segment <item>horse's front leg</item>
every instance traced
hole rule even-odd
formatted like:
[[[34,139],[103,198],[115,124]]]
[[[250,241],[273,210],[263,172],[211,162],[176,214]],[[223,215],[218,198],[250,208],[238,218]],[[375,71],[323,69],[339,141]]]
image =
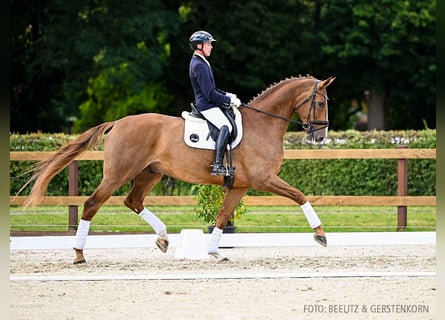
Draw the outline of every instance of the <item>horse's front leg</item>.
[[[216,220],[215,228],[213,229],[208,247],[208,253],[220,261],[227,261],[228,259],[220,254],[218,249],[222,233],[235,208],[241,199],[246,193],[248,190],[248,188],[234,188],[232,189],[227,189],[224,199]]]
[[[291,199],[299,204],[308,222],[311,227],[315,232],[314,236],[314,240],[321,245],[325,247],[327,246],[327,242],[325,234],[320,220],[317,214],[310,203],[302,192],[281,179],[277,175],[269,178],[265,184],[260,187],[255,189],[262,191],[271,192],[279,195],[284,196]]]

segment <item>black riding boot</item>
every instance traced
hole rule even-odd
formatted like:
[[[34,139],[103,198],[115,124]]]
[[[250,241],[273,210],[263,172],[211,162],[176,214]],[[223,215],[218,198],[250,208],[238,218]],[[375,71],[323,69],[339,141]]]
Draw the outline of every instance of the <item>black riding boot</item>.
[[[211,165],[211,175],[214,176],[222,175],[226,175],[227,170],[226,169],[223,165],[222,163],[225,151],[226,151],[228,140],[229,134],[229,130],[227,126],[223,126],[220,130],[216,141],[215,160],[214,164]]]

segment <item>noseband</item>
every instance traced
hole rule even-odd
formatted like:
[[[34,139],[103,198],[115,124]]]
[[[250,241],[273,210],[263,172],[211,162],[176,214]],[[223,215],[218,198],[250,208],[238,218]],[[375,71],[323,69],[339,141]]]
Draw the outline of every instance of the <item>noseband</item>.
[[[312,94],[309,96],[298,105],[295,109],[295,112],[312,98],[311,103],[306,122],[301,122],[300,120],[296,121],[298,123],[297,124],[301,125],[304,130],[308,130],[308,133],[312,133],[326,128],[330,125],[328,120],[318,120],[310,121],[310,116],[313,111],[314,115],[314,119],[315,117],[315,109],[316,101],[315,99],[317,94],[318,94],[324,97],[327,101],[329,100],[327,96],[317,91],[317,86],[320,81],[321,80],[317,80],[314,87]],[[315,129],[314,130],[313,125],[318,125],[322,127],[320,127]]]
[[[302,122],[301,120],[294,120],[278,115],[265,111],[254,108],[246,104],[241,104],[241,106],[270,116],[276,118],[292,123],[296,124],[300,126],[310,134],[326,128],[330,125],[328,120],[317,120],[311,121],[310,118],[312,111],[315,118],[315,109],[316,101],[315,99],[317,94],[323,96],[327,101],[329,100],[327,96],[317,91],[317,86],[320,81],[321,80],[317,80],[315,84],[314,88],[311,94],[302,101],[299,105],[295,107],[295,111],[296,111],[311,99],[311,105],[308,114],[306,122]],[[318,128],[314,128],[313,125],[323,126]]]

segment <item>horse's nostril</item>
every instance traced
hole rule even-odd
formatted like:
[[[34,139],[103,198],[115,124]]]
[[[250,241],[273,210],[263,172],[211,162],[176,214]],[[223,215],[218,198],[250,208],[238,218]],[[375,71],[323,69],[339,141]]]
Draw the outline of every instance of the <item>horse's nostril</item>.
[[[324,137],[318,137],[317,140],[317,142],[322,142],[324,139]]]

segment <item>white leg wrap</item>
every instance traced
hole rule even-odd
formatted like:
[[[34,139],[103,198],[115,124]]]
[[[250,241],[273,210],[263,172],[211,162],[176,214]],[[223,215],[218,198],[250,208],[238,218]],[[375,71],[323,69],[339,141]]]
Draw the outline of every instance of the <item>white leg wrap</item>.
[[[218,249],[222,233],[223,233],[223,230],[219,229],[220,228],[215,227],[212,232],[210,240],[208,247],[208,253],[213,253],[218,252]]]
[[[75,238],[74,248],[83,250],[85,246],[86,240],[89,230],[91,221],[88,221],[81,219],[79,223]]]
[[[302,209],[305,216],[309,224],[313,229],[321,225],[321,222],[317,214],[308,200],[305,204],[301,205],[301,209]]]
[[[139,214],[140,217],[149,224],[158,235],[165,236],[167,235],[166,228],[165,224],[156,216],[150,211],[148,209],[144,208]]]

